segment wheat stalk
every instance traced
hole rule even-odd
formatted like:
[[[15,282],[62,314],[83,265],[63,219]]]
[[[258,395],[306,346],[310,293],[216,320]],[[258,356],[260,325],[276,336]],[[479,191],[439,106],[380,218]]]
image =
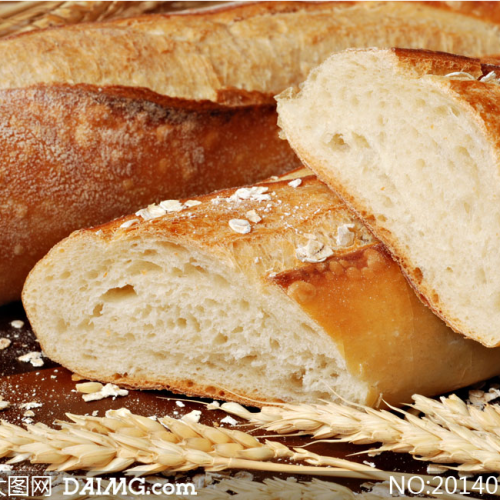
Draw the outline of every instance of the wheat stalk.
[[[167,417],[156,420],[133,414],[125,409],[108,411],[105,418],[67,414],[71,422],[58,422],[62,429],[53,429],[43,424],[27,425],[25,429],[3,421],[0,426],[0,457],[12,457],[8,463],[13,464],[29,459],[33,463],[49,464],[47,471],[59,471],[86,470],[92,473],[108,473],[124,471],[129,475],[142,475],[167,471],[187,471],[202,467],[207,470],[216,471],[229,468],[262,470],[264,461],[286,458],[293,461],[306,461],[337,468],[323,471],[329,475],[338,475],[364,479],[375,477],[377,470],[365,465],[332,457],[322,457],[301,448],[293,450],[278,442],[268,441],[264,443],[247,433],[236,430],[206,426],[187,419],[183,421]],[[269,463],[263,469],[281,471],[284,467],[289,471],[292,466]],[[306,472],[307,467],[295,466],[298,470]],[[141,465],[132,467],[135,462]]]
[[[447,397],[442,397],[439,402],[422,396],[414,396],[413,410],[424,414],[421,418],[407,411],[397,410],[404,418],[386,410],[376,410],[364,406],[327,402],[309,405],[295,405],[287,404],[264,407],[259,413],[252,413],[236,403],[224,403],[220,409],[245,419],[265,429],[282,435],[299,432],[312,435],[316,439],[326,439],[333,438],[338,441],[359,444],[383,443],[380,447],[367,451],[371,455],[386,451],[412,454],[415,459],[441,464],[460,464],[456,467],[446,466],[448,468],[470,473],[500,472],[500,407],[486,404],[483,411],[468,405],[455,395]]]
[[[302,448],[291,449],[279,442],[267,440],[263,443],[249,434],[239,430],[206,426],[193,421],[186,416],[181,420],[166,417],[156,420],[133,414],[125,409],[107,411],[105,418],[67,414],[71,422],[58,422],[62,429],[55,429],[43,424],[27,425],[26,429],[6,422],[0,423],[0,457],[9,457],[8,464],[15,464],[29,459],[33,463],[48,464],[47,471],[64,471],[86,470],[90,476],[125,471],[126,475],[140,476],[165,472],[182,472],[203,468],[207,471],[220,471],[226,469],[261,470],[278,473],[301,474],[369,480],[395,481],[403,485],[413,475],[400,473],[388,473],[366,465],[339,458],[318,455]],[[313,466],[278,463],[269,460],[286,459],[293,462],[304,462]],[[428,485],[439,486],[439,481],[430,476],[420,476]],[[472,482],[465,485],[472,492]],[[452,498],[441,494],[441,498]]]
[[[165,4],[170,4],[174,2],[150,1],[134,1],[130,2],[120,1],[93,1],[43,2],[26,1],[11,3],[0,6],[0,37],[16,33],[64,25],[113,19],[134,16],[155,10]]]

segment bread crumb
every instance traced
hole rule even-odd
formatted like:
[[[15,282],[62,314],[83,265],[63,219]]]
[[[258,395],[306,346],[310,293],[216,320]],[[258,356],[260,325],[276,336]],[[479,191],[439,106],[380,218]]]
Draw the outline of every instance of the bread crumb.
[[[23,414],[24,417],[34,417],[35,415],[35,413],[31,410],[26,410]]]
[[[0,350],[3,350],[7,348],[11,345],[11,340],[7,338],[0,338]]]
[[[228,415],[229,416],[224,417],[220,422],[222,423],[226,423],[233,426],[238,424],[238,423],[235,419]]]
[[[106,398],[111,397],[115,398],[119,396],[126,396],[129,394],[129,390],[121,389],[116,385],[108,383],[103,387],[100,391],[88,394],[83,394],[82,398],[86,402],[101,400]]]
[[[20,320],[15,320],[10,323],[10,324],[13,328],[20,329],[24,326],[24,321]]]
[[[73,373],[71,376],[71,380],[75,382],[77,382],[83,380],[85,378],[77,374]]]
[[[20,406],[21,409],[29,410],[31,410],[34,408],[39,408],[43,406],[43,404],[35,401],[31,401],[33,402],[23,403]]]
[[[22,362],[31,363],[32,366],[37,367],[41,367],[45,364],[42,358],[43,354],[41,352],[37,352],[33,351],[19,357],[18,356],[18,360]]]
[[[295,188],[299,187],[302,183],[302,179],[298,178],[298,179],[293,180],[288,183],[288,185],[294,188]]]
[[[189,413],[185,415],[181,418],[181,420],[189,423],[198,423],[200,419],[201,415],[201,411],[199,410],[194,410]]]
[[[12,466],[7,464],[0,464],[0,473],[3,472],[8,472],[12,471]]]
[[[0,410],[3,410],[9,407],[10,406],[10,402],[4,400],[2,396],[0,396]]]
[[[207,409],[210,410],[215,410],[220,408],[220,403],[216,401],[212,401],[214,402],[207,404]]]
[[[182,408],[186,406],[185,405],[184,403],[180,401],[176,401],[176,404],[177,406]]]

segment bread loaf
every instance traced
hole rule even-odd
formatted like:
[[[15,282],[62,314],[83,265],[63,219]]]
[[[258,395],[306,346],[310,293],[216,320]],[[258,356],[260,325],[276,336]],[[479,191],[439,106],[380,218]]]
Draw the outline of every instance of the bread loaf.
[[[152,15],[129,19],[42,30],[0,40],[0,100],[0,304],[18,298],[24,278],[31,267],[51,246],[77,228],[98,224],[134,210],[147,203],[258,181],[298,166],[299,162],[286,143],[278,140],[271,95],[299,82],[331,52],[352,46],[404,46],[451,50],[471,55],[500,53],[500,37],[496,23],[474,17],[431,5],[401,2],[333,3],[271,2],[246,4],[181,15]],[[227,107],[200,105],[200,100],[211,100]],[[190,100],[184,101],[162,100],[157,94]],[[477,3],[480,17],[492,16]]]
[[[499,275],[500,219],[498,213],[500,194],[499,162],[500,154],[500,66],[484,65],[479,60],[439,53],[395,49],[391,50],[352,50],[334,55],[312,73],[300,93],[284,92],[279,99],[280,120],[286,136],[306,164],[339,193],[395,255],[413,285],[434,310],[454,329],[490,347],[500,344],[500,286]]]
[[[146,90],[107,87],[100,92],[92,85],[53,85],[0,91],[0,125],[0,145],[0,303],[19,298],[24,279],[31,268],[52,246],[77,228],[104,222],[135,210],[148,203],[161,201],[165,195],[179,197],[212,191],[224,185],[240,185],[257,178],[261,179],[296,166],[297,162],[288,145],[277,138],[275,106],[265,102],[251,106],[229,107],[208,102],[200,103],[169,98]],[[259,123],[258,128],[249,127],[249,123]]]
[[[412,393],[439,394],[500,373],[500,349],[488,349],[451,331],[443,322],[418,300],[393,259],[326,186],[311,176],[222,192],[188,201],[164,203],[96,228],[78,231],[54,247],[31,271],[23,292],[23,302],[30,321],[46,355],[84,377],[144,389],[166,389],[192,395],[230,399],[268,401],[277,400],[301,402],[333,398],[331,391],[352,401],[373,405],[408,402]]]
[[[251,2],[246,4],[216,7],[201,13],[150,15],[98,23],[90,23],[40,31],[1,40],[2,64],[0,68],[0,88],[17,88],[39,83],[84,83],[102,86],[117,85],[144,87],[161,94],[189,99],[220,101],[231,88],[275,94],[294,84],[300,84],[312,69],[333,52],[352,47],[404,47],[442,50],[476,57],[500,52],[500,32],[496,23],[444,8],[442,4],[432,5],[414,2]],[[491,17],[490,11],[480,11],[479,17]]]

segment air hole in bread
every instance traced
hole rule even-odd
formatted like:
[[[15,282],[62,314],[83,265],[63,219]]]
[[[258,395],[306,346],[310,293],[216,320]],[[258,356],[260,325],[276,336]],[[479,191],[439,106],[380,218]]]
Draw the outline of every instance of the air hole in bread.
[[[93,317],[97,317],[101,316],[102,311],[103,307],[103,304],[97,304],[94,308],[92,314]]]
[[[163,270],[160,266],[153,263],[149,261],[138,261],[128,267],[128,273],[132,274],[150,272],[160,272]]]
[[[228,339],[228,337],[227,336],[220,333],[219,332],[215,338],[214,337],[213,343],[216,345],[221,345],[227,343]]]
[[[476,280],[477,278],[478,283],[483,284],[485,284],[487,280],[486,275],[484,268],[479,268],[476,273],[477,275]]]
[[[369,148],[370,146],[365,136],[355,133],[353,133],[352,136],[354,142],[357,147],[364,148]]]
[[[112,303],[121,301],[133,298],[137,295],[133,286],[131,285],[125,285],[121,287],[112,288],[102,295],[101,300],[104,302]]]
[[[67,331],[67,323],[61,318],[57,320],[56,326],[55,330],[56,328],[57,333],[63,333]]]
[[[330,148],[338,151],[342,151],[345,152],[349,150],[350,146],[346,143],[342,134],[337,133],[332,136],[327,143]]]
[[[421,282],[423,278],[423,274],[420,268],[415,268],[413,272],[415,281],[418,283],[420,283]]]

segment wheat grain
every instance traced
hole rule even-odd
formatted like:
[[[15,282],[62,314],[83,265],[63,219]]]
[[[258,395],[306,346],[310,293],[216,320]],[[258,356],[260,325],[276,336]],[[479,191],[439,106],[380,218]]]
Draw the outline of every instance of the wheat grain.
[[[333,438],[338,441],[362,444],[383,443],[380,447],[371,450],[367,453],[374,455],[384,451],[388,451],[411,454],[417,459],[441,464],[460,464],[455,467],[448,465],[447,468],[470,473],[500,472],[500,407],[486,403],[483,410],[467,404],[455,395],[437,401],[418,395],[414,397],[413,410],[424,414],[420,417],[408,411],[397,410],[403,418],[392,412],[355,405],[332,403],[327,403],[308,405],[295,405],[287,404],[264,407],[259,413],[251,413],[237,403],[225,403],[220,407],[227,412],[236,415],[268,430],[282,435],[299,432],[312,435],[316,439],[326,439]]]

